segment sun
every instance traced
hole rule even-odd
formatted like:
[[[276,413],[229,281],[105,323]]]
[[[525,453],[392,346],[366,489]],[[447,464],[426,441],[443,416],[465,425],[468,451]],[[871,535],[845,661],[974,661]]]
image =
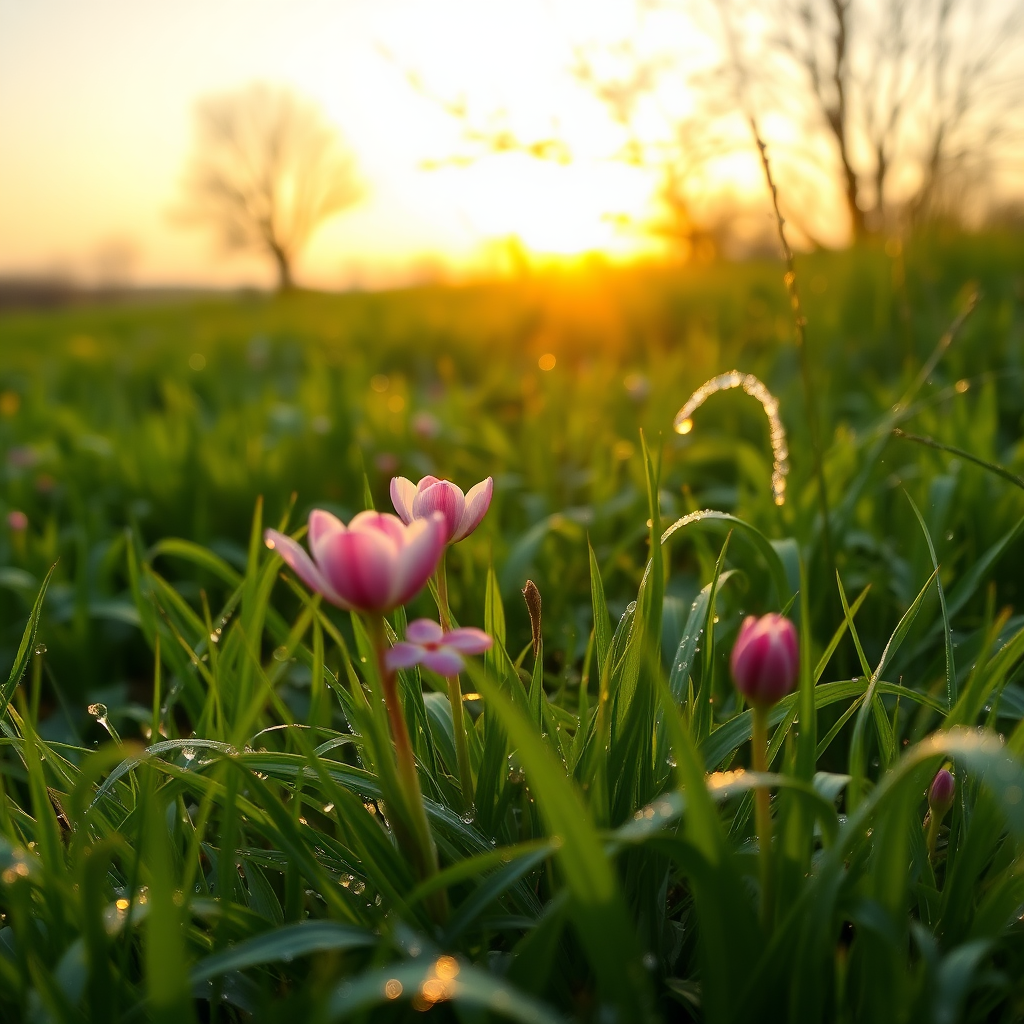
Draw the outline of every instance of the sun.
[[[443,188],[465,225],[482,238],[516,238],[532,255],[554,257],[573,257],[595,252],[627,259],[649,249],[651,241],[635,230],[624,229],[623,224],[640,223],[649,208],[652,183],[648,174],[635,168],[593,160],[563,164],[541,161],[522,154],[502,154],[484,159],[469,167],[453,170]]]

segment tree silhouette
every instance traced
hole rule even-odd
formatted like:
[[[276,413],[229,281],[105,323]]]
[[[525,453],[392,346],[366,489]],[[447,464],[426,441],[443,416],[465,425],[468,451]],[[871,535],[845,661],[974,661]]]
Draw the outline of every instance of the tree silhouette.
[[[273,257],[281,291],[293,288],[293,263],[316,229],[330,217],[356,202],[362,192],[352,159],[343,148],[337,132],[316,104],[283,87],[258,82],[228,93],[205,97],[195,107],[195,139],[182,182],[185,201],[180,213],[184,221],[211,226],[227,249],[255,249]]]

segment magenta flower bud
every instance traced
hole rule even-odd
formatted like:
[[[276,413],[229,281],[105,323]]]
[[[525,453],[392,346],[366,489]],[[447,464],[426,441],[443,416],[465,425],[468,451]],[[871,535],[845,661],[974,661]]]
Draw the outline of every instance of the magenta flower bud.
[[[391,670],[410,667],[420,664],[441,676],[450,677],[458,674],[464,668],[463,655],[481,654],[490,649],[493,643],[492,638],[480,629],[469,627],[461,627],[445,632],[439,624],[429,619],[418,619],[408,624],[404,641],[397,642],[386,654],[386,665]]]
[[[928,794],[928,800],[929,808],[934,819],[941,822],[953,805],[955,793],[955,780],[951,772],[944,768],[935,775]]]
[[[308,544],[312,557],[293,539],[275,530],[266,530],[264,536],[267,546],[277,552],[307,586],[341,608],[373,613],[384,613],[406,603],[420,591],[434,572],[445,549],[446,529],[442,514],[436,513],[406,525],[393,515],[367,511],[357,514],[347,527],[328,511],[316,509],[309,516]]]
[[[793,690],[798,676],[799,656],[796,630],[792,622],[781,615],[770,613],[758,618],[749,615],[743,622],[731,655],[731,670],[737,689],[753,707],[770,707]]]
[[[391,484],[391,497],[396,511],[401,519],[408,524],[437,512],[442,513],[447,531],[447,543],[452,544],[463,539],[475,530],[488,510],[493,492],[493,479],[489,477],[474,486],[465,494],[456,484],[427,475],[415,485],[405,477],[393,477]]]

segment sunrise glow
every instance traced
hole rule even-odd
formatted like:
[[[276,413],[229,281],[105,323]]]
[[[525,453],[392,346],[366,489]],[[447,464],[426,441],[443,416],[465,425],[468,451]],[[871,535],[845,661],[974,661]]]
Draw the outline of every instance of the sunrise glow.
[[[259,256],[224,256],[201,231],[183,229],[174,216],[196,99],[256,79],[285,84],[320,104],[356,155],[367,193],[360,204],[325,224],[315,235],[298,268],[304,281],[321,286],[368,285],[435,276],[449,278],[508,269],[510,251],[532,265],[596,254],[617,262],[657,252],[661,243],[643,228],[652,215],[658,183],[656,174],[620,159],[625,135],[599,102],[582,90],[569,67],[576,41],[613,40],[632,30],[631,4],[470,3],[450,0],[425,7],[406,0],[338,5],[268,1],[255,4],[186,2],[164,10],[105,0],[84,9],[68,0],[47,0],[28,6],[0,0],[0,132],[6,140],[0,206],[0,273],[60,273],[89,281],[118,255],[132,281],[222,284],[268,279]],[[558,159],[538,159],[521,152],[492,152],[466,135],[497,123],[524,144],[555,137],[566,150]],[[453,104],[464,104],[466,117],[452,116]]]

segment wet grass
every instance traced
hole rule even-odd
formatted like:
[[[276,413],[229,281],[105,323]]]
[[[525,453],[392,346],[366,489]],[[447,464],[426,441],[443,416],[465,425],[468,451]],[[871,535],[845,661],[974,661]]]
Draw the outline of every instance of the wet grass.
[[[747,1020],[756,1012],[794,1020],[1016,1020],[1021,1012],[1021,876],[1024,618],[1018,613],[1024,495],[1009,475],[1022,473],[1024,242],[1010,237],[934,238],[798,260],[825,451],[834,566],[826,560],[786,296],[777,263],[586,274],[492,286],[379,295],[216,298],[159,307],[106,306],[0,318],[1,512],[24,511],[29,526],[0,534],[0,634],[7,664],[0,811],[0,1009],[15,1020],[402,1019],[423,1010],[461,1020]],[[348,616],[313,601],[259,542],[261,525],[301,525],[312,506],[348,517],[370,502],[384,509],[393,473],[447,475],[465,487],[493,474],[496,497],[481,529],[451,552],[448,575],[455,619],[488,629],[499,643],[466,680],[474,793],[461,793],[445,683],[411,672],[401,683],[442,874],[424,884],[401,855],[388,826],[387,775],[363,632]],[[750,771],[751,716],[732,692],[726,659],[744,613],[786,609],[800,623],[802,683],[774,713],[775,913],[760,917]],[[732,368],[757,375],[777,399],[791,459],[785,505],[774,504],[768,424],[759,405],[739,389],[709,398],[684,436],[671,431],[673,416],[702,382]],[[930,858],[921,826],[927,782],[947,759],[957,774],[958,800]],[[535,662],[522,586],[531,577],[543,596],[543,652]],[[977,294],[977,307],[924,374],[943,334]],[[433,612],[425,593],[407,616]]]

